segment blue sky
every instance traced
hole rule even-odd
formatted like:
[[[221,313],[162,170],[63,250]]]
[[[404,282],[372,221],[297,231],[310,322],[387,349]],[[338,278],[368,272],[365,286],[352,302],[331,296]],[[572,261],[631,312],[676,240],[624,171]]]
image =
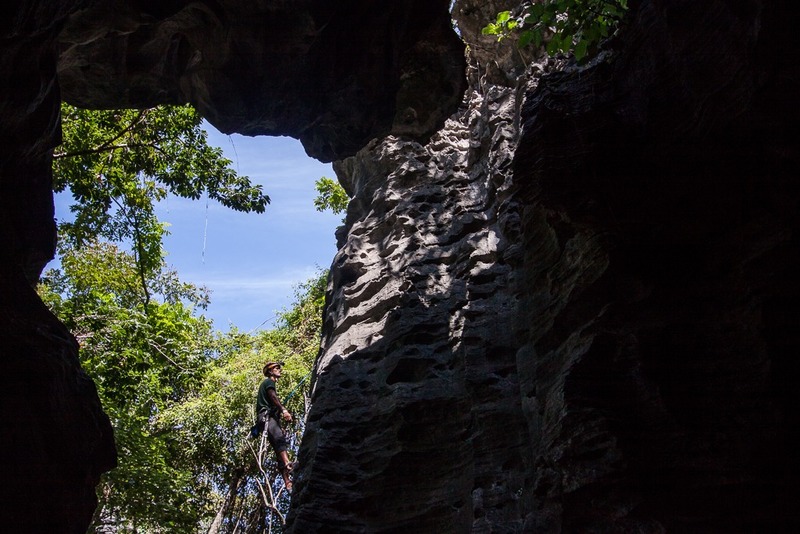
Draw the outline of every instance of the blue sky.
[[[167,263],[177,270],[182,280],[205,286],[211,290],[211,303],[206,313],[219,330],[227,331],[231,323],[245,331],[271,327],[276,312],[292,304],[293,287],[314,275],[320,267],[327,270],[336,251],[334,231],[343,217],[327,212],[317,212],[312,202],[316,194],[313,183],[321,176],[334,177],[330,164],[323,164],[307,156],[298,140],[286,137],[248,137],[237,135],[226,136],[208,125],[209,144],[221,147],[236,170],[262,186],[272,200],[264,214],[238,213],[213,201],[171,198],[160,204],[159,218],[170,224],[165,244]]]
[[[321,176],[335,177],[331,166],[308,157],[299,141],[286,137],[250,137],[222,134],[206,123],[209,144],[221,147],[236,170],[262,186],[272,200],[264,214],[238,213],[212,200],[190,200],[172,197],[160,203],[158,213],[160,219],[169,224],[165,245],[167,263],[177,271],[181,280],[208,287],[212,303],[203,314],[213,320],[216,329],[226,332],[231,324],[246,332],[272,327],[276,312],[291,305],[295,285],[311,277],[320,269],[328,269],[336,251],[334,233],[343,216],[314,210],[313,200],[316,194],[313,183]],[[56,216],[60,219],[66,216],[72,198],[56,195]]]

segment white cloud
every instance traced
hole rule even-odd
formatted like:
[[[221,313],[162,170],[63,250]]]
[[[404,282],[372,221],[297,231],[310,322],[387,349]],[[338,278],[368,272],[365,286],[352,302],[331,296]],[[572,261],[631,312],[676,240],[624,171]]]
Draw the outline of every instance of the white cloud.
[[[274,295],[276,291],[291,298],[294,286],[307,280],[316,274],[318,269],[312,266],[306,266],[284,272],[276,276],[267,274],[263,276],[252,274],[242,276],[241,274],[229,275],[222,273],[218,273],[207,275],[197,273],[181,272],[181,278],[194,284],[206,286],[212,291],[212,302],[216,299],[230,298],[234,297],[239,298],[246,294],[248,298],[253,298],[258,295]]]
[[[252,274],[230,276],[223,273],[217,273],[206,275],[189,272],[182,274],[181,278],[198,285],[203,285],[211,290],[210,304],[204,315],[212,320],[216,328],[226,330],[230,324],[236,325],[240,330],[249,331],[256,329],[273,327],[278,313],[290,307],[294,299],[294,290],[297,285],[308,280],[317,273],[318,269],[312,266],[304,266],[287,270],[276,275],[267,273],[263,276]]]

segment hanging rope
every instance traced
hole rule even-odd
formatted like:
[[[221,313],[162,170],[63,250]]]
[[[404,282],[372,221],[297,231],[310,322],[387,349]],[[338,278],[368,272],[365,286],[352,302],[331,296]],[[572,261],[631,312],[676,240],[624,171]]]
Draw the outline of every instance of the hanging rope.
[[[205,216],[205,223],[204,230],[203,245],[201,255],[201,261],[204,266],[205,260],[205,255],[207,239],[208,217],[209,202],[208,191],[206,191]]]
[[[298,389],[312,373],[313,372],[309,372],[299,381],[286,397],[283,401],[283,403],[285,406]]]

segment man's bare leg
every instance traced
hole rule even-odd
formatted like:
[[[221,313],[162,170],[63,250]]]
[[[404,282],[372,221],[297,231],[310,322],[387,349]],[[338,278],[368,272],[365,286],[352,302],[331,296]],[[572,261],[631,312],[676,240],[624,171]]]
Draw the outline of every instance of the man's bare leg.
[[[278,453],[280,465],[280,471],[284,481],[287,491],[292,491],[292,482],[290,478],[291,464],[289,460],[287,451],[282,451]]]

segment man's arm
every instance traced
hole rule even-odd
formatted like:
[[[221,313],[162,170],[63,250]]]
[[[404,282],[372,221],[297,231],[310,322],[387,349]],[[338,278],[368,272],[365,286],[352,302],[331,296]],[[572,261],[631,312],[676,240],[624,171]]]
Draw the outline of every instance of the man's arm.
[[[272,404],[278,407],[280,414],[284,420],[289,421],[293,420],[291,415],[282,404],[279,399],[276,390],[270,387],[267,392]]]

